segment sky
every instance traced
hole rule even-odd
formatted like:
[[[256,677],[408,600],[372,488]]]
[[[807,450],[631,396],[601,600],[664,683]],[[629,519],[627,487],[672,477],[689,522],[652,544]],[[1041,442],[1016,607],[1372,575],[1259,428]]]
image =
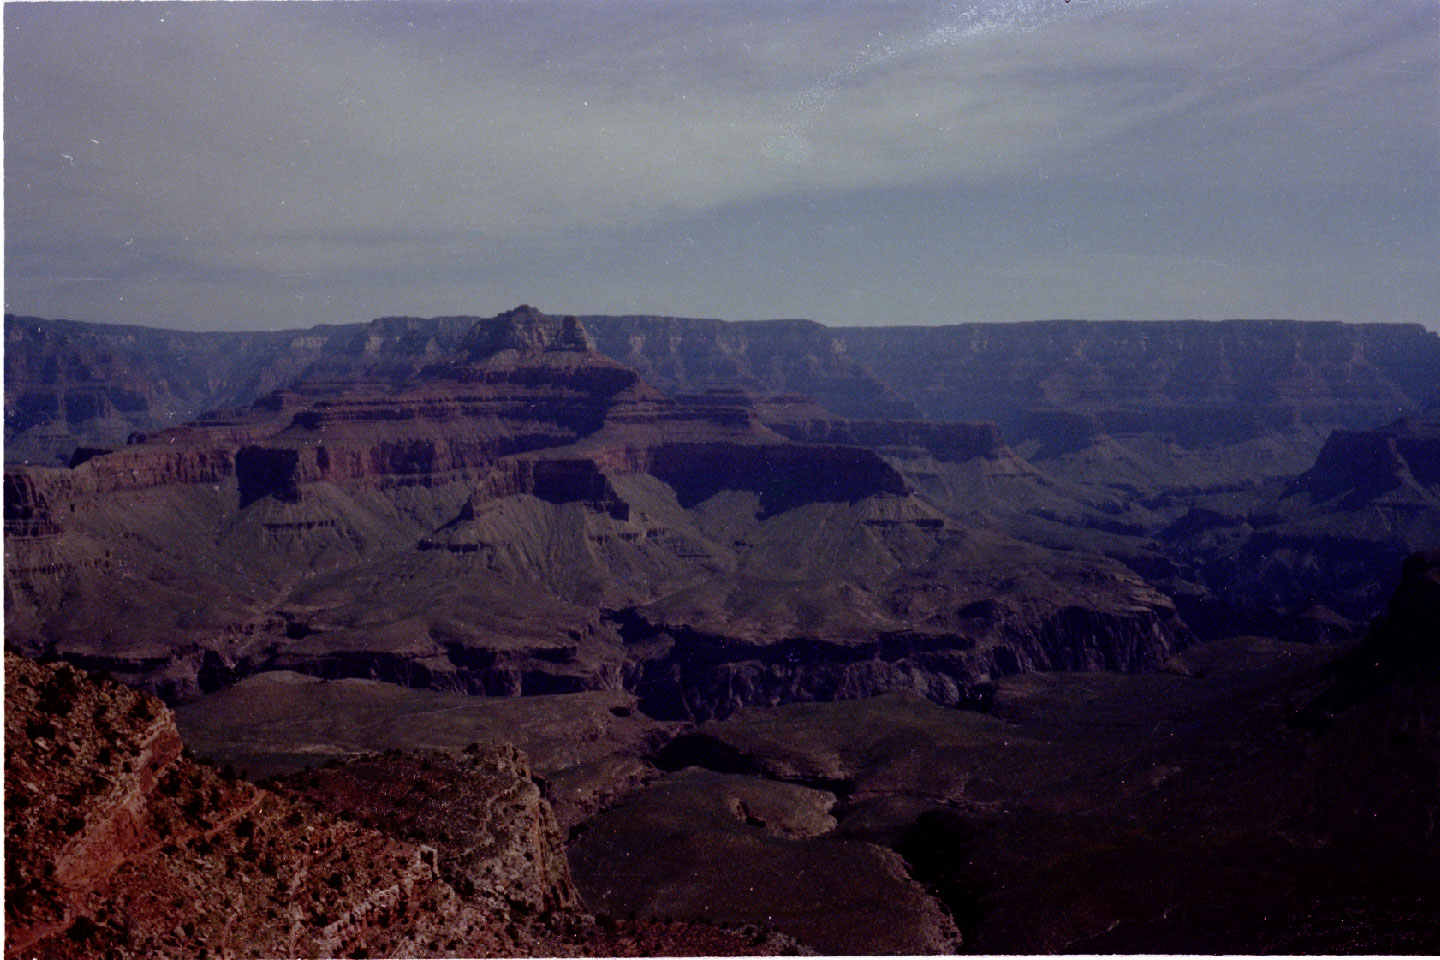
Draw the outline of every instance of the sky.
[[[803,316],[836,326],[1036,319],[1291,317],[1299,319],[1420,322],[1440,330],[1440,4],[1433,0],[961,0],[389,2],[5,3],[3,13],[6,312],[193,329],[274,329],[393,315],[492,314],[525,301],[553,313],[648,313],[740,319]]]

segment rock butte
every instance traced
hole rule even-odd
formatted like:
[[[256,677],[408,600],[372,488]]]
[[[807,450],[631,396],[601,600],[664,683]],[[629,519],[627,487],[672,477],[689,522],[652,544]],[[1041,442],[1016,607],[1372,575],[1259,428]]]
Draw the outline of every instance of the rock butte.
[[[1151,668],[1191,639],[1170,602],[1121,565],[1101,557],[1057,559],[995,531],[962,529],[920,498],[881,451],[976,467],[995,476],[1028,475],[991,425],[843,419],[786,394],[760,401],[735,389],[669,398],[596,350],[581,322],[522,307],[474,325],[451,354],[427,357],[401,386],[311,380],[240,410],[208,414],[193,424],[137,436],[116,451],[80,450],[71,469],[11,467],[7,472],[7,601],[16,648],[54,653],[179,699],[260,670],[279,668],[495,694],[634,688],[643,710],[667,719],[721,715],[739,706],[911,689],[944,704],[983,703],[993,677],[1022,669]],[[143,615],[115,615],[98,634],[71,624],[78,611],[62,601],[76,592],[95,599],[79,617],[98,617],[111,603]],[[203,574],[191,561],[197,549],[213,553]]]

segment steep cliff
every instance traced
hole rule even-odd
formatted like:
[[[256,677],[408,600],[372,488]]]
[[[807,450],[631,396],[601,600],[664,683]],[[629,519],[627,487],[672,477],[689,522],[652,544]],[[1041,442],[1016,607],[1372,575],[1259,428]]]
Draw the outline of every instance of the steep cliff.
[[[1295,480],[1295,488],[1321,501],[1340,498],[1346,506],[1353,507],[1385,497],[1391,499],[1423,499],[1440,495],[1440,411],[1431,411],[1426,414],[1403,418],[1388,426],[1366,430],[1334,431],[1322,449],[1313,467]]]
[[[305,342],[293,332],[255,333],[196,333],[5,315],[5,461],[55,465],[67,462],[76,446],[122,446],[129,432],[178,425],[212,408],[249,404],[258,396],[287,384],[303,363]]]
[[[1440,337],[1417,325],[1316,323],[1275,320],[1096,322],[1059,320],[1028,323],[852,328],[834,330],[849,352],[933,419],[994,420],[1012,441],[1032,437],[1058,444],[1076,443],[1087,429],[1116,434],[1144,433],[1171,436],[1184,445],[1233,442],[1267,431],[1283,431],[1303,425],[1362,427],[1389,420],[1420,404],[1440,377]]]
[[[451,354],[427,360],[404,385],[308,381],[294,391],[271,393],[247,411],[216,412],[196,424],[141,436],[120,450],[90,454],[69,471],[13,467],[7,473],[6,607],[16,648],[107,669],[176,700],[275,667],[491,694],[558,693],[642,684],[661,691],[661,674],[675,672],[687,711],[707,713],[745,703],[918,688],[946,703],[975,702],[990,677],[1022,669],[1149,669],[1190,638],[1168,601],[1098,554],[1070,558],[987,531],[973,535],[915,493],[895,464],[986,465],[987,475],[1024,472],[993,425],[838,419],[816,407],[725,390],[670,398],[596,351],[583,323],[522,308],[474,324]],[[698,680],[688,636],[712,638],[735,664],[735,693],[720,695]],[[919,630],[925,652],[880,656],[864,638]],[[756,665],[803,650],[820,657],[788,677]]]
[[[1254,490],[1209,498],[1161,533],[1180,555],[1196,563],[1215,594],[1242,614],[1233,618],[1236,629],[1280,630],[1290,637],[1338,640],[1359,636],[1367,620],[1379,613],[1396,583],[1401,560],[1440,541],[1440,416],[1431,411],[1369,430],[1334,430],[1309,470],[1289,480],[1277,481]],[[1286,624],[1285,616],[1301,616],[1301,622]]]
[[[862,418],[913,418],[916,407],[869,371],[864,359],[850,355],[844,342],[830,329],[809,320],[776,320],[741,322],[649,316],[585,316],[600,351],[638,370],[646,380],[671,393],[685,393],[716,386],[742,387],[760,394],[803,394],[816,398],[821,404],[840,416]]]
[[[764,395],[807,394],[838,415],[860,419],[928,419],[997,422],[1013,443],[1033,438],[1061,450],[1094,432],[1163,434],[1191,446],[1304,427],[1357,428],[1388,421],[1423,402],[1440,376],[1440,339],[1417,326],[1248,320],[1201,322],[1060,321],[831,329],[803,319],[744,322],[647,316],[582,318],[600,352],[639,371],[643,378],[673,395],[736,385]],[[65,463],[76,446],[120,445],[129,431],[182,423],[206,409],[243,405],[272,390],[302,382],[369,380],[394,387],[454,354],[480,317],[392,318],[271,333],[205,334],[6,316],[6,442],[8,462]]]

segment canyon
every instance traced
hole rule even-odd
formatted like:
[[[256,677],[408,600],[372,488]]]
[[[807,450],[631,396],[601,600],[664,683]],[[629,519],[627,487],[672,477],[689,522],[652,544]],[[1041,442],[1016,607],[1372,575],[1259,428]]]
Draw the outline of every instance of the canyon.
[[[992,426],[837,418],[788,395],[761,401],[736,388],[670,397],[596,350],[582,322],[523,308],[474,325],[451,354],[425,362],[397,389],[362,381],[307,381],[241,409],[211,412],[192,424],[141,434],[117,450],[80,449],[66,468],[12,467],[6,474],[8,640],[16,649],[106,669],[176,701],[266,669],[294,669],[330,678],[357,676],[492,695],[638,688],[646,711],[668,719],[703,718],[747,704],[912,689],[948,705],[983,701],[995,675],[1035,668],[1146,669],[1192,640],[1171,603],[1122,564],[1098,555],[1067,557],[996,530],[959,525],[915,491],[890,452],[1025,473]]]
[[[1358,851],[1403,848],[1403,836],[1359,831],[1322,790],[1415,821],[1433,772],[1433,550],[1440,541],[1440,338],[1418,326],[1274,321],[967,324],[921,328],[828,328],[812,322],[548,315],[525,305],[495,317],[393,318],[297,331],[199,334],[7,316],[4,509],[7,678],[81,699],[107,730],[135,711],[152,724],[104,746],[111,758],[135,746],[115,806],[65,782],[40,820],[64,834],[64,803],[80,807],[78,837],[124,835],[112,863],[75,853],[75,882],[25,866],[24,941],[70,957],[98,937],[164,951],[499,953],[640,951],[887,953],[1333,949],[1353,941],[1387,953],[1435,935],[1413,893],[1435,853],[1428,841],[1392,870]],[[110,896],[101,879],[150,869],[163,830],[179,831],[167,877],[229,889],[206,845],[248,846],[213,827],[244,806],[284,825],[293,803],[322,812],[329,850],[368,843],[403,870],[292,897],[282,924],[124,933],[110,918],[150,910]],[[1244,911],[1226,934],[1211,927],[1236,900],[1216,893],[1254,856],[1281,856],[1281,887],[1234,886],[1289,918],[1271,932]],[[60,776],[52,736],[16,754],[18,783]],[[1363,919],[1342,930],[1297,914],[1301,887]],[[1393,778],[1346,773],[1366,742],[1401,765]],[[425,915],[385,913],[371,888],[412,890]],[[198,755],[264,779],[261,788],[181,756],[181,737]],[[85,727],[65,747],[88,770],[100,733]],[[1343,879],[1350,870],[1398,893],[1368,901]],[[1194,861],[1165,881],[1166,844]],[[1324,854],[1274,853],[1278,834]],[[16,724],[44,721],[22,692]],[[79,671],[104,672],[100,695]]]

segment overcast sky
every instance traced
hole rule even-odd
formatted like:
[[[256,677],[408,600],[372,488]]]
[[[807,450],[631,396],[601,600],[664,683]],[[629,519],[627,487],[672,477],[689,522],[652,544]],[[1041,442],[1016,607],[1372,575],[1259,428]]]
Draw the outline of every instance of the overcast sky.
[[[953,2],[575,2],[555,3],[6,3],[4,8],[5,306],[11,312],[200,329],[264,329],[395,315],[490,314],[526,301],[551,312],[656,313],[741,319],[799,315],[838,325],[1048,318],[1282,317],[1440,322],[1440,4],[1433,0],[957,0]]]

